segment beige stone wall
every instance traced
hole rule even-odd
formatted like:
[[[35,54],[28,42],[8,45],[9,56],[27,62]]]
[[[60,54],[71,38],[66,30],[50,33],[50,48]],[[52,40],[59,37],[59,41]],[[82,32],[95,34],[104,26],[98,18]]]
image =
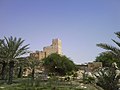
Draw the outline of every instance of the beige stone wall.
[[[91,62],[93,63],[88,63],[88,70],[90,71],[94,71],[94,70],[99,68],[102,67],[102,62]]]
[[[45,59],[45,52],[41,51],[39,53],[39,60],[43,59],[44,57]]]
[[[31,53],[30,56],[33,56],[40,60],[48,56],[53,53],[56,53],[62,55],[62,44],[60,39],[53,39],[52,42],[53,43],[49,46],[44,47],[43,50],[44,51],[36,51],[35,53]]]

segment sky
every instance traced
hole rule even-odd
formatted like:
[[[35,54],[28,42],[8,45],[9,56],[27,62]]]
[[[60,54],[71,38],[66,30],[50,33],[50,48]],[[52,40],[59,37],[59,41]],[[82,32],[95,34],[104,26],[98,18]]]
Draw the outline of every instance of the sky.
[[[57,38],[58,38],[62,40],[62,48],[63,54],[72,59],[75,63],[79,64],[84,63],[91,62],[95,60],[95,57],[99,55],[99,53],[106,51],[96,46],[96,44],[101,43],[107,43],[111,45],[115,45],[114,44],[111,39],[119,40],[115,36],[114,32],[116,32],[120,31],[120,0],[0,0],[0,39],[4,38],[4,36],[8,37],[13,36],[18,38],[20,37],[25,40],[24,44],[30,44],[30,51],[42,50],[44,46],[48,46],[52,44],[51,43],[52,39]]]

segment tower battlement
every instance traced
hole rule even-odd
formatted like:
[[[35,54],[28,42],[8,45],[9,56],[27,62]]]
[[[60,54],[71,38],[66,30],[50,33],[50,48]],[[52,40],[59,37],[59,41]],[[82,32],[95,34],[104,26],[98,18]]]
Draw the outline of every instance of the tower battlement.
[[[30,53],[30,56],[36,57],[39,61],[40,60],[48,56],[53,53],[56,53],[62,55],[62,41],[59,39],[52,39],[52,44],[49,46],[43,47],[43,51],[38,51],[34,53]]]

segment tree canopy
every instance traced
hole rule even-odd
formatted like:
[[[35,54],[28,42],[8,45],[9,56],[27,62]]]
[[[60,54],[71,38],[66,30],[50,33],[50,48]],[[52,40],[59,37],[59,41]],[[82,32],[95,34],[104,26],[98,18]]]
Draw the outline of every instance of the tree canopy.
[[[18,60],[16,59],[27,53],[29,51],[26,51],[30,48],[29,47],[28,48],[29,44],[25,45],[23,45],[24,40],[20,39],[22,38],[11,37],[13,36],[9,37],[4,37],[4,39],[1,39],[0,42],[0,58],[1,58],[3,63],[2,63],[4,67],[2,69],[3,73],[2,71],[2,76],[4,71],[3,69],[4,69],[8,63],[9,67],[9,76],[8,83],[11,84],[12,83],[13,73],[15,61]]]
[[[74,61],[72,61],[68,58],[65,56],[61,56],[58,54],[54,54],[56,53],[49,55],[48,57],[43,59],[44,63],[43,64],[47,72],[52,73],[59,75],[65,75],[73,71],[74,69],[75,71],[75,64],[72,62]]]
[[[118,66],[120,66],[120,42],[117,41],[112,39],[112,41],[118,46],[114,46],[104,43],[97,44],[97,46],[102,48],[106,50],[110,53],[111,53],[112,56],[116,57],[118,61],[117,62]],[[120,32],[116,32],[115,34],[120,40]]]
[[[119,59],[118,61],[118,57],[117,59],[112,53],[108,52],[103,52],[98,55],[100,56],[97,56],[95,61],[100,62],[102,62],[104,68],[105,67],[110,67],[114,61],[115,62],[118,63]]]

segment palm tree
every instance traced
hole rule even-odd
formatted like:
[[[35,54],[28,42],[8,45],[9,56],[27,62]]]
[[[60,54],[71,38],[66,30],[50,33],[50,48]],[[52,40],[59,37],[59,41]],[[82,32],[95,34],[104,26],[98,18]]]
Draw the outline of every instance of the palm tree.
[[[40,64],[41,63],[39,59],[38,61],[35,57],[28,57],[28,65],[31,69],[32,71],[31,76],[32,80],[34,80],[35,72],[35,68],[37,68]]]
[[[108,51],[104,52],[103,52],[99,54],[100,55],[96,57],[95,61],[98,62],[102,62],[104,68],[105,67],[111,67],[112,63],[116,62],[117,64],[119,60],[118,61],[118,57],[117,59],[116,56],[110,52]],[[120,66],[119,65],[119,67],[120,67]]]
[[[4,80],[5,78],[5,72],[7,64],[6,61],[2,60],[1,59],[0,64],[2,64],[1,73],[1,79]]]
[[[20,78],[21,78],[23,74],[23,69],[28,66],[27,65],[28,62],[27,57],[19,57],[21,58],[16,58],[18,59],[18,63],[16,64],[18,69],[16,70],[18,70],[18,74],[17,77]]]
[[[116,78],[116,70],[112,67],[108,67],[110,68],[104,67],[106,68],[98,69],[94,75],[95,75],[96,79],[96,84],[105,90],[118,90],[119,86],[118,87],[119,77]]]
[[[2,48],[2,52],[3,51],[1,55],[1,57],[6,58],[7,62],[9,65],[9,75],[8,84],[11,84],[12,83],[13,75],[13,71],[15,62],[17,59],[18,58],[22,55],[26,54],[28,49],[30,48],[28,48],[29,44],[23,46],[23,42],[25,41],[20,38],[17,39],[16,37],[13,38],[12,36],[8,38],[4,37],[4,40],[0,48]]]
[[[5,78],[5,71],[7,64],[4,52],[4,48],[2,44],[4,41],[5,40],[0,39],[0,63],[2,66],[1,71],[0,75],[1,73],[1,79],[4,80]]]
[[[119,59],[120,57],[120,42],[117,41],[112,39],[112,41],[119,47],[111,46],[113,45],[109,45],[105,43],[103,43],[97,44],[97,46],[107,50],[108,51]],[[120,32],[116,32],[115,34],[120,40]]]

